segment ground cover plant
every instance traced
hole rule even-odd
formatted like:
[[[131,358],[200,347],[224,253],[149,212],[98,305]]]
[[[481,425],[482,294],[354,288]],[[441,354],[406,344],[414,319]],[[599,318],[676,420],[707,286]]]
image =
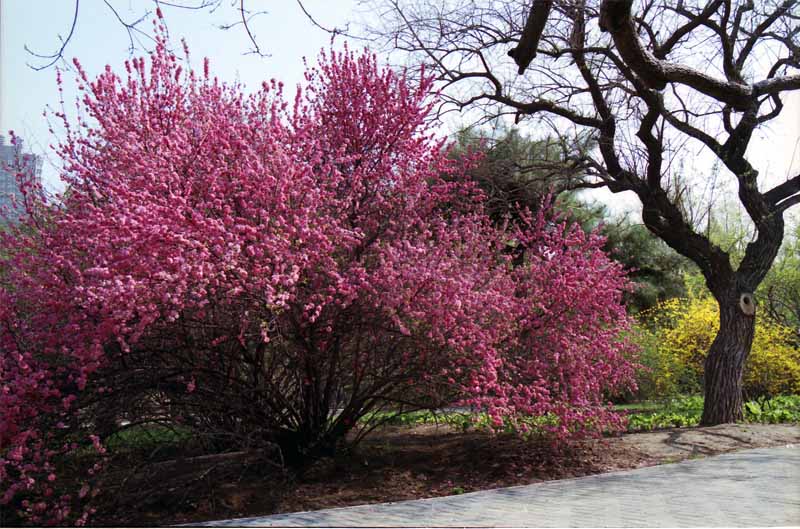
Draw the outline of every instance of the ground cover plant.
[[[465,176],[469,163],[454,163],[429,124],[428,113],[435,101],[428,76],[417,83],[379,64],[370,53],[331,52],[306,73],[307,86],[288,99],[276,80],[250,95],[213,77],[206,61],[202,72],[191,71],[173,51],[162,26],[152,55],[127,62],[122,78],[109,67],[94,80],[75,63],[83,93],[76,122],[61,113],[67,137],[58,147],[68,188],[58,204],[45,204],[29,193],[27,220],[0,235],[4,274],[0,288],[0,480],[3,523],[87,523],[118,456],[146,465],[153,448],[184,451],[180,455],[245,454],[249,468],[261,477],[284,468],[302,468],[367,434],[385,415],[458,404],[484,410],[493,429],[510,424],[526,430],[525,416],[548,417],[535,425],[557,440],[622,427],[623,420],[607,403],[608,396],[634,388],[633,346],[619,335],[629,324],[621,299],[627,285],[622,268],[602,252],[603,238],[549,216],[546,207],[498,227],[485,215],[480,192]]]
[[[696,426],[700,423],[703,406],[703,398],[699,396],[684,396],[668,399],[659,403],[646,403],[635,405],[628,411],[628,431],[650,430],[667,428]],[[749,423],[776,424],[787,423],[800,423],[800,395],[782,395],[770,398],[762,398],[745,401],[745,421]]]
[[[678,395],[657,400],[645,401],[628,404],[616,405],[615,409],[627,417],[627,432],[658,429],[699,426],[703,408],[703,397],[699,395],[692,396]],[[460,431],[483,431],[498,430],[492,426],[491,418],[485,413],[477,413],[466,410],[426,410],[392,417],[385,422],[389,426],[445,425]],[[762,397],[745,402],[745,422],[767,424],[800,423],[800,395],[781,395],[772,397]],[[503,432],[516,434],[527,433],[535,433],[536,425],[547,424],[547,417],[530,417],[527,422],[526,432],[519,432],[514,424],[507,424]]]

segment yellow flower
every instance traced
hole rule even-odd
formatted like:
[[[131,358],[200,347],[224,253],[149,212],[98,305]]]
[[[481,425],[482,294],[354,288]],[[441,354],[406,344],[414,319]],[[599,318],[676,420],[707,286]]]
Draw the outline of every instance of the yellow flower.
[[[719,328],[719,314],[717,302],[712,297],[691,297],[687,299],[674,298],[663,302],[642,314],[644,322],[650,322],[651,328],[643,331],[650,346],[646,363],[653,370],[649,375],[657,392],[661,394],[699,392],[702,387],[703,368],[706,355]],[[768,394],[795,393],[800,391],[800,348],[792,344],[792,330],[760,316],[757,320],[753,345],[745,367],[744,380],[745,390],[749,396]]]

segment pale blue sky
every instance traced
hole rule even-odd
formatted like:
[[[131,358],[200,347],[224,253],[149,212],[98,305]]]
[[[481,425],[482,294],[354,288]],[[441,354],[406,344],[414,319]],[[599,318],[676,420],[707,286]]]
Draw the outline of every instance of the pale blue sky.
[[[195,66],[202,65],[202,57],[210,57],[214,74],[225,80],[239,80],[247,86],[258,87],[264,79],[276,78],[291,86],[302,80],[304,55],[313,63],[320,49],[330,46],[330,35],[312,25],[293,0],[250,0],[249,8],[268,12],[253,19],[250,26],[262,50],[271,54],[269,58],[244,53],[253,47],[241,26],[225,31],[218,29],[217,25],[238,21],[238,12],[225,0],[216,12],[183,10],[167,7],[163,8],[171,36],[176,44],[182,36],[187,40]],[[54,140],[42,115],[45,106],[59,106],[54,68],[34,72],[27,64],[43,64],[24,50],[25,45],[39,53],[51,53],[59,47],[58,35],[67,36],[75,7],[73,0],[1,0],[3,17],[2,52],[3,75],[0,90],[0,131],[13,130],[24,139],[31,150],[39,154],[48,154],[48,147]],[[65,53],[66,58],[78,57],[91,78],[108,64],[115,68],[121,68],[123,61],[129,57],[127,33],[102,0],[82,0],[75,34]],[[358,19],[355,0],[305,0],[306,8],[321,24],[341,27],[348,19]],[[150,0],[110,0],[124,20],[132,20],[155,6]],[[58,189],[56,169],[46,161],[44,175],[46,187]],[[65,100],[70,108],[75,97],[70,74],[65,74]],[[153,28],[149,21],[140,26],[148,31]],[[337,36],[336,45],[341,45],[344,39]],[[49,161],[56,162],[50,154]]]

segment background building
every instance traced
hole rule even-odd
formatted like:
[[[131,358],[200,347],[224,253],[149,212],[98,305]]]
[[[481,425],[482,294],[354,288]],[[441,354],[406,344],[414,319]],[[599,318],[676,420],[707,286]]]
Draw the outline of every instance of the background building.
[[[0,223],[5,222],[2,212],[7,212],[8,218],[12,220],[19,218],[21,211],[22,194],[19,188],[17,174],[23,172],[37,184],[41,185],[41,179],[42,161],[40,157],[23,151],[23,143],[18,140],[15,146],[6,141],[4,137],[0,135]]]

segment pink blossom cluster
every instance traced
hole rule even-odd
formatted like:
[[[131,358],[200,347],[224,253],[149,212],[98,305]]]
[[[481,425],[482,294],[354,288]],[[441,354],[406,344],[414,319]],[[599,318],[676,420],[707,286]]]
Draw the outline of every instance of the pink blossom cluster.
[[[546,427],[561,438],[620,425],[603,397],[634,385],[630,346],[618,337],[629,323],[620,298],[627,285],[622,268],[601,252],[602,239],[547,217],[545,210],[515,225],[493,226],[483,210],[480,192],[464,178],[468,163],[449,160],[446,147],[429,124],[432,79],[416,83],[377,62],[370,53],[330,52],[306,75],[307,87],[287,102],[281,84],[272,80],[250,95],[211,76],[207,61],[201,74],[187,69],[162,33],[150,58],[130,60],[122,78],[109,67],[93,81],[80,68],[81,116],[75,124],[61,114],[68,135],[58,148],[68,188],[60,203],[32,208],[28,220],[0,235],[0,349],[0,504],[14,504],[36,522],[86,521],[90,484],[101,465],[89,469],[79,492],[64,493],[57,461],[88,446],[104,457],[103,441],[80,413],[81,398],[125,390],[99,381],[104,370],[156,348],[153,343],[182,344],[180,360],[170,364],[188,399],[222,399],[216,364],[225,356],[260,366],[251,376],[254,408],[275,408],[283,429],[335,424],[340,436],[364,413],[387,401],[471,405],[489,412],[496,424],[530,414],[555,417]],[[327,395],[316,408],[303,407],[315,420],[289,413],[322,394]],[[83,437],[61,445],[61,430],[82,432]],[[521,263],[512,263],[513,252],[525,254]]]
[[[59,493],[56,485],[57,472],[54,460],[77,449],[77,443],[67,441],[59,434],[68,428],[67,423],[72,421],[72,406],[77,397],[65,381],[74,379],[75,374],[71,359],[53,361],[33,353],[27,338],[30,333],[28,322],[14,311],[14,304],[20,300],[10,297],[4,288],[0,291],[0,394],[0,512],[21,495],[18,506],[34,525],[46,521],[55,524],[62,524],[69,520],[82,524],[91,512],[90,505],[81,511],[74,512],[75,499],[81,501],[88,491],[83,489],[77,494]]]

